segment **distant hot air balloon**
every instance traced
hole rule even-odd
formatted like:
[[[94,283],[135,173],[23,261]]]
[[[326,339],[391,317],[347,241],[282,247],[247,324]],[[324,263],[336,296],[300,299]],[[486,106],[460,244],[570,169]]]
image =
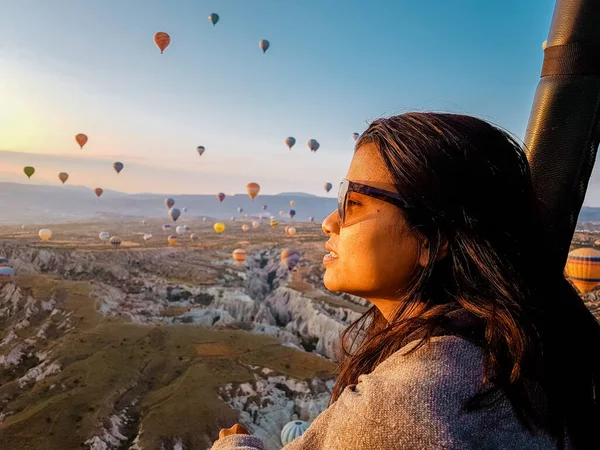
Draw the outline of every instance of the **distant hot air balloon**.
[[[122,241],[120,237],[116,236],[112,236],[110,239],[110,244],[115,248],[117,248],[121,246]]]
[[[186,232],[189,231],[190,227],[186,224],[187,225],[183,225],[183,227]]]
[[[23,170],[24,172],[28,177],[29,179],[35,172],[35,168],[34,168],[30,166],[25,166]]]
[[[142,225],[147,225],[147,221],[146,220],[142,220],[141,224],[142,222]]]
[[[172,219],[173,221],[177,221],[181,214],[180,210],[177,208],[171,208],[169,211],[169,215]]]
[[[287,248],[282,251],[281,256],[281,261],[291,272],[301,259],[301,254],[299,251]]]
[[[263,53],[267,53],[266,52],[270,46],[270,42],[267,40],[262,40],[259,42],[259,46]]]
[[[221,223],[215,223],[213,228],[217,233],[221,233],[226,229],[225,224]]]
[[[49,241],[52,237],[52,231],[49,229],[41,229],[38,234],[41,240],[45,241],[45,242]]]
[[[313,223],[314,222],[314,218],[312,217],[313,216],[309,217],[309,222]]]
[[[292,227],[289,227],[287,231],[287,234],[291,236],[295,235],[297,231],[296,228]]]
[[[59,173],[58,176],[59,179],[63,184],[68,180],[69,176],[67,173],[63,172]]]
[[[296,203],[295,204],[295,200],[294,202],[293,200],[289,202],[290,206],[294,207]]]
[[[80,133],[79,135],[78,133],[75,137],[76,142],[79,144],[81,149],[82,149],[87,142],[88,141],[88,137],[84,134]]]
[[[242,214],[241,213],[243,212],[243,208],[239,207],[237,209],[238,213]]]
[[[288,147],[290,151],[295,144],[296,142],[296,140],[295,138],[290,136],[285,139],[285,143]]]
[[[262,205],[262,208],[265,212],[267,209],[267,205]]]
[[[186,213],[187,211],[187,207],[183,207],[182,210],[183,213]]]
[[[260,223],[256,221],[254,221],[252,222],[252,226],[254,229],[258,229],[260,227]]]
[[[198,156],[202,156],[205,151],[205,147],[203,146],[198,146],[197,149],[197,153],[200,155]]]
[[[99,239],[104,242],[109,241],[110,237],[111,237],[110,232],[104,231],[100,233],[99,234]]]
[[[329,192],[332,188],[333,187],[332,183],[327,182],[326,184],[325,182],[324,189],[327,191],[325,192]]]
[[[27,230],[27,226],[26,225],[22,225],[22,227],[21,227],[23,231],[26,231]]]
[[[208,16],[209,20],[213,25],[214,26],[218,23],[219,19],[219,15],[215,13],[213,13]]]
[[[176,235],[169,235],[167,239],[169,246],[171,246],[173,247],[177,245],[177,239],[178,239]]]
[[[162,229],[165,233],[166,232],[170,231],[172,227],[170,226],[172,225],[166,224],[164,225],[163,225]]]
[[[223,202],[224,198],[225,200],[226,195],[223,193],[221,192],[217,194],[217,198],[218,198],[220,202]]]
[[[289,213],[290,218],[293,219],[296,214],[296,211],[294,209],[290,209],[288,215]]]
[[[143,238],[145,242],[147,242],[152,239],[153,235],[151,233],[148,233],[144,234]]]
[[[233,221],[235,221],[235,217],[233,216],[232,215],[230,219]]]
[[[352,138],[355,143],[358,139],[360,135],[358,134],[360,133],[356,133],[356,132],[352,134]]]
[[[179,234],[184,234],[186,231],[185,227],[180,225],[176,227],[176,233]]]
[[[0,283],[4,284],[5,283],[12,282],[14,279],[14,271],[15,270],[10,267],[0,267]]]
[[[279,215],[282,216],[286,213],[283,211],[279,211]]]
[[[156,45],[157,45],[161,52],[161,55],[170,43],[171,40],[169,34],[168,34],[164,32],[157,32],[154,36],[154,40]]]
[[[272,219],[271,219],[269,223],[269,225],[270,225],[272,229],[274,229],[279,225],[279,221]]]
[[[246,187],[248,194],[253,201],[256,196],[257,196],[260,190],[260,186],[256,183],[254,182],[250,182],[252,183],[248,183]]]
[[[206,222],[208,220],[206,219],[208,218],[204,217],[202,218],[203,222]]]
[[[565,268],[565,274],[577,288],[582,293],[587,293],[596,287],[600,282],[600,251],[590,248],[580,248],[570,252],[567,261]]]
[[[0,257],[0,267],[10,267],[10,263],[8,259],[4,257]]]
[[[124,166],[123,163],[119,162],[117,162],[113,163],[113,165],[114,170],[117,172],[118,175],[120,173]]]
[[[288,234],[288,231],[290,227],[288,226],[287,225],[284,229],[284,233],[287,234]]]
[[[247,256],[246,250],[242,249],[237,249],[232,252],[232,256],[238,265],[241,265],[245,260]]]
[[[168,199],[165,199],[165,205],[166,205],[168,209],[170,209],[174,206],[175,202],[174,199],[170,198],[166,198]]]
[[[100,197],[103,193],[103,189],[101,188],[96,188],[94,191],[97,197]]]
[[[194,242],[198,240],[198,236],[196,234],[192,233],[191,235],[190,233],[190,239],[193,243]]]
[[[242,228],[241,226],[243,232],[245,232],[249,231],[250,227],[246,224],[244,224],[243,226],[242,224]]]
[[[316,152],[319,149],[320,145],[315,139],[310,139],[307,143],[307,145],[312,152]]]
[[[307,422],[299,420],[293,420],[285,425],[282,429],[281,434],[281,443],[285,446],[292,442],[292,441],[300,436],[309,428],[309,424]]]

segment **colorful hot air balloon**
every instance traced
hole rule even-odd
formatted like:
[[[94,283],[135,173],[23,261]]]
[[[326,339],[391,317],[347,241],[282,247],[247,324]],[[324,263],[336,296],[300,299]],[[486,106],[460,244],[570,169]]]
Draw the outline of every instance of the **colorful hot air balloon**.
[[[88,137],[84,134],[80,133],[79,135],[78,133],[75,137],[76,142],[79,144],[81,149],[82,149],[87,142],[88,141]]]
[[[296,214],[296,211],[294,209],[290,209],[289,211],[289,215],[292,220]]]
[[[237,249],[232,252],[232,256],[238,265],[241,265],[245,260],[247,256],[246,250],[242,249]]]
[[[260,190],[260,186],[256,183],[254,182],[250,182],[252,183],[248,183],[246,187],[248,194],[253,201],[256,196],[257,196]]]
[[[198,146],[197,149],[197,153],[200,155],[198,156],[202,156],[205,151],[205,147],[203,146]]]
[[[241,226],[243,232],[245,232],[249,231],[250,227],[246,224],[244,224],[243,226],[242,224],[242,228]]]
[[[144,234],[143,238],[145,242],[147,242],[152,239],[153,235],[151,233],[148,233]]]
[[[285,425],[282,429],[281,434],[281,443],[285,446],[292,442],[292,441],[300,436],[309,428],[309,424],[307,422],[299,420],[293,420]]]
[[[213,25],[214,27],[219,20],[219,15],[215,13],[211,13],[208,18],[209,18],[209,20]]]
[[[4,257],[0,257],[0,267],[10,267],[10,263],[8,259]]]
[[[117,236],[112,236],[114,237],[111,237],[109,242],[114,248],[118,248],[120,247],[122,242],[121,238]]]
[[[355,143],[358,139],[360,135],[358,134],[360,133],[356,133],[356,132],[352,134],[352,138]]]
[[[287,234],[288,234],[289,226],[286,226],[284,229],[284,233]]]
[[[226,195],[223,193],[221,192],[217,194],[217,198],[218,198],[220,202],[223,202],[224,198],[225,200]]]
[[[48,242],[52,237],[52,231],[49,229],[41,229],[38,234],[41,240]]]
[[[168,34],[164,32],[157,32],[154,36],[154,40],[156,45],[157,45],[161,52],[161,55],[170,43],[171,40],[169,34]]]
[[[69,176],[67,173],[63,172],[59,173],[58,176],[59,179],[63,184],[68,180]]]
[[[109,241],[111,236],[110,233],[111,232],[104,231],[99,233],[99,239],[104,242]]]
[[[29,179],[35,172],[35,168],[34,168],[30,166],[25,166],[23,170],[24,172],[28,177]]]
[[[180,210],[177,208],[171,208],[169,211],[169,215],[172,219],[173,221],[177,221],[181,214]]]
[[[252,226],[254,229],[258,229],[260,227],[260,223],[256,221],[254,221],[252,222]]]
[[[175,202],[174,199],[170,198],[166,198],[168,199],[165,199],[165,205],[166,205],[168,209],[170,209],[174,206]]]
[[[267,40],[262,40],[259,42],[259,46],[263,53],[267,53],[266,52],[270,46],[270,42]]]
[[[173,247],[177,245],[177,239],[178,239],[176,235],[171,235],[167,237],[168,245]]]
[[[281,256],[281,261],[291,272],[301,259],[301,254],[299,251],[287,248],[282,251]]]
[[[1,284],[12,282],[14,279],[14,270],[10,267],[0,267],[0,283],[3,283]]]
[[[307,145],[312,152],[316,152],[319,149],[320,145],[315,139],[310,139],[307,143]]]
[[[217,233],[221,233],[226,229],[225,224],[221,223],[215,223],[213,228]]]
[[[294,207],[296,203],[295,204],[295,200],[294,202],[293,200],[289,202],[290,206]]]
[[[290,151],[295,144],[296,142],[296,140],[295,138],[290,136],[285,139],[285,143],[288,147]]]
[[[272,219],[271,219],[269,223],[269,225],[270,225],[272,229],[274,229],[279,225],[279,221]]]
[[[99,198],[103,193],[103,189],[101,188],[96,188],[94,191],[97,197]]]
[[[295,235],[297,231],[296,228],[292,227],[289,227],[287,230],[287,234],[291,236]]]
[[[580,248],[570,252],[567,261],[565,268],[565,274],[577,288],[582,293],[587,293],[596,287],[600,282],[600,251],[590,248]]]
[[[329,192],[332,188],[333,187],[332,183],[327,182],[326,184],[325,182],[324,189],[327,191],[325,192]]]
[[[117,172],[118,175],[120,173],[124,166],[123,163],[119,162],[117,162],[113,163],[113,165],[114,170]]]
[[[163,225],[162,229],[165,233],[166,232],[170,231],[172,227],[170,226],[172,225],[166,224],[164,225]]]
[[[184,234],[186,231],[185,227],[180,225],[176,227],[176,233],[179,234]]]

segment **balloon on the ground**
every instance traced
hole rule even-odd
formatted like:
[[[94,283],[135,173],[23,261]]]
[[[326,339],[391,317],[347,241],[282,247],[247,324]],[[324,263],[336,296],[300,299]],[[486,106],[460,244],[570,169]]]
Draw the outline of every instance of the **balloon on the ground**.
[[[218,198],[220,202],[223,202],[224,198],[225,200],[226,195],[223,193],[221,192],[217,194],[217,198]]]
[[[300,436],[309,428],[309,424],[307,422],[299,420],[294,420],[289,422],[282,428],[281,435],[281,439],[282,445],[286,446],[287,445]]]
[[[325,192],[329,192],[332,188],[333,187],[332,183],[327,182],[326,184],[325,182],[324,189],[327,191]]]
[[[177,221],[181,214],[181,211],[177,208],[171,208],[169,211],[169,215],[172,219],[173,221]]]
[[[320,145],[315,139],[310,139],[307,143],[307,145],[312,152],[316,152],[319,149]]]
[[[168,209],[170,209],[174,206],[175,202],[174,199],[170,198],[166,198],[168,199],[165,199],[165,205],[166,205]]]
[[[356,132],[352,134],[352,138],[355,143],[358,139],[360,135],[358,134],[360,133],[356,133]]]
[[[63,172],[59,173],[58,176],[59,179],[63,184],[68,180],[69,176],[67,173]]]
[[[170,43],[171,40],[169,35],[165,32],[159,32],[155,33],[154,38],[155,43],[160,50],[162,54],[166,48],[167,48]]]
[[[248,194],[253,201],[256,196],[257,196],[260,190],[260,186],[256,183],[254,182],[250,182],[252,183],[248,183],[246,187]]]
[[[141,224],[142,222],[142,225],[147,225],[147,221],[146,220],[142,220]]]
[[[207,221],[207,218],[205,217],[204,216],[202,220],[204,221],[202,222],[205,222]]]
[[[145,242],[147,242],[152,239],[153,235],[151,233],[148,233],[144,234],[143,238]]]
[[[123,163],[119,162],[117,162],[113,163],[113,165],[114,170],[119,174],[121,172],[124,166]]]
[[[198,146],[197,149],[197,153],[200,155],[198,156],[202,156],[205,151],[205,147],[203,146]]]
[[[221,223],[215,223],[213,228],[217,233],[221,233],[226,229],[225,224]]]
[[[242,249],[237,249],[232,252],[232,256],[238,265],[241,265],[245,260],[247,256],[246,250]]]
[[[259,46],[263,53],[266,53],[270,46],[270,42],[268,40],[264,40],[264,39],[259,42]]]
[[[87,135],[80,133],[75,136],[76,143],[77,142],[82,150],[83,146],[87,143],[88,139]]]
[[[120,247],[120,246],[122,242],[121,238],[117,236],[112,236],[110,239],[110,243],[113,247],[117,248]]]
[[[41,229],[38,234],[41,240],[45,241],[45,242],[49,241],[52,237],[52,231],[49,229]]]
[[[244,224],[243,226],[242,224],[242,228],[241,226],[243,232],[245,232],[249,231],[250,227],[246,224]]]
[[[295,144],[296,142],[296,140],[295,138],[290,136],[285,139],[285,143],[287,147],[288,147],[290,151]]]
[[[99,233],[99,238],[100,240],[105,242],[109,240],[111,236],[110,233],[111,232],[104,231]]]
[[[103,193],[103,189],[101,188],[96,188],[94,191],[96,196],[99,198]]]
[[[173,247],[177,245],[177,236],[175,235],[169,235],[167,239],[169,246],[173,246]]]
[[[301,258],[301,253],[296,250],[287,248],[282,251],[281,256],[281,261],[290,271],[293,270],[300,260]]]
[[[35,172],[35,168],[30,166],[25,166],[23,170],[25,174],[26,174],[28,178],[32,178],[31,177]]]
[[[167,224],[163,225],[162,229],[164,232],[168,232],[171,228],[171,225]]]
[[[568,256],[565,268],[565,274],[581,293],[586,293],[594,289],[600,282],[600,251],[590,248],[580,248],[570,252]]]
[[[186,231],[185,227],[180,225],[176,227],[176,233],[179,234],[184,234]]]

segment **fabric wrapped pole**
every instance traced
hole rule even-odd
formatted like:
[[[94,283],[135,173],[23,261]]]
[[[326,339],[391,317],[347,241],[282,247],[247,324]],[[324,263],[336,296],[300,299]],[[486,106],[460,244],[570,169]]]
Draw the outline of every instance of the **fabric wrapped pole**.
[[[596,157],[600,132],[600,0],[557,0],[547,42],[541,76],[536,92],[525,138],[526,149],[532,172],[533,182],[544,212],[544,221],[550,242],[554,243],[562,269],[565,263]]]

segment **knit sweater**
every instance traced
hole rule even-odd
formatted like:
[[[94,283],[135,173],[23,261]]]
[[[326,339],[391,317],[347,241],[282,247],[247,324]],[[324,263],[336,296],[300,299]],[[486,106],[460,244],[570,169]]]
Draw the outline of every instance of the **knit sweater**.
[[[467,413],[461,410],[463,402],[474,395],[481,388],[484,369],[484,356],[480,347],[460,337],[447,335],[434,337],[426,344],[412,353],[406,354],[420,342],[414,339],[383,362],[372,373],[359,376],[358,384],[346,387],[336,402],[316,418],[305,433],[286,446],[284,450],[374,450],[407,449],[411,450],[448,449],[492,449],[502,450],[519,449],[536,450],[557,449],[556,441],[541,431],[531,434],[519,422],[506,396],[492,407]],[[262,440],[254,436],[244,435],[232,435],[215,442],[211,450],[263,450]]]

